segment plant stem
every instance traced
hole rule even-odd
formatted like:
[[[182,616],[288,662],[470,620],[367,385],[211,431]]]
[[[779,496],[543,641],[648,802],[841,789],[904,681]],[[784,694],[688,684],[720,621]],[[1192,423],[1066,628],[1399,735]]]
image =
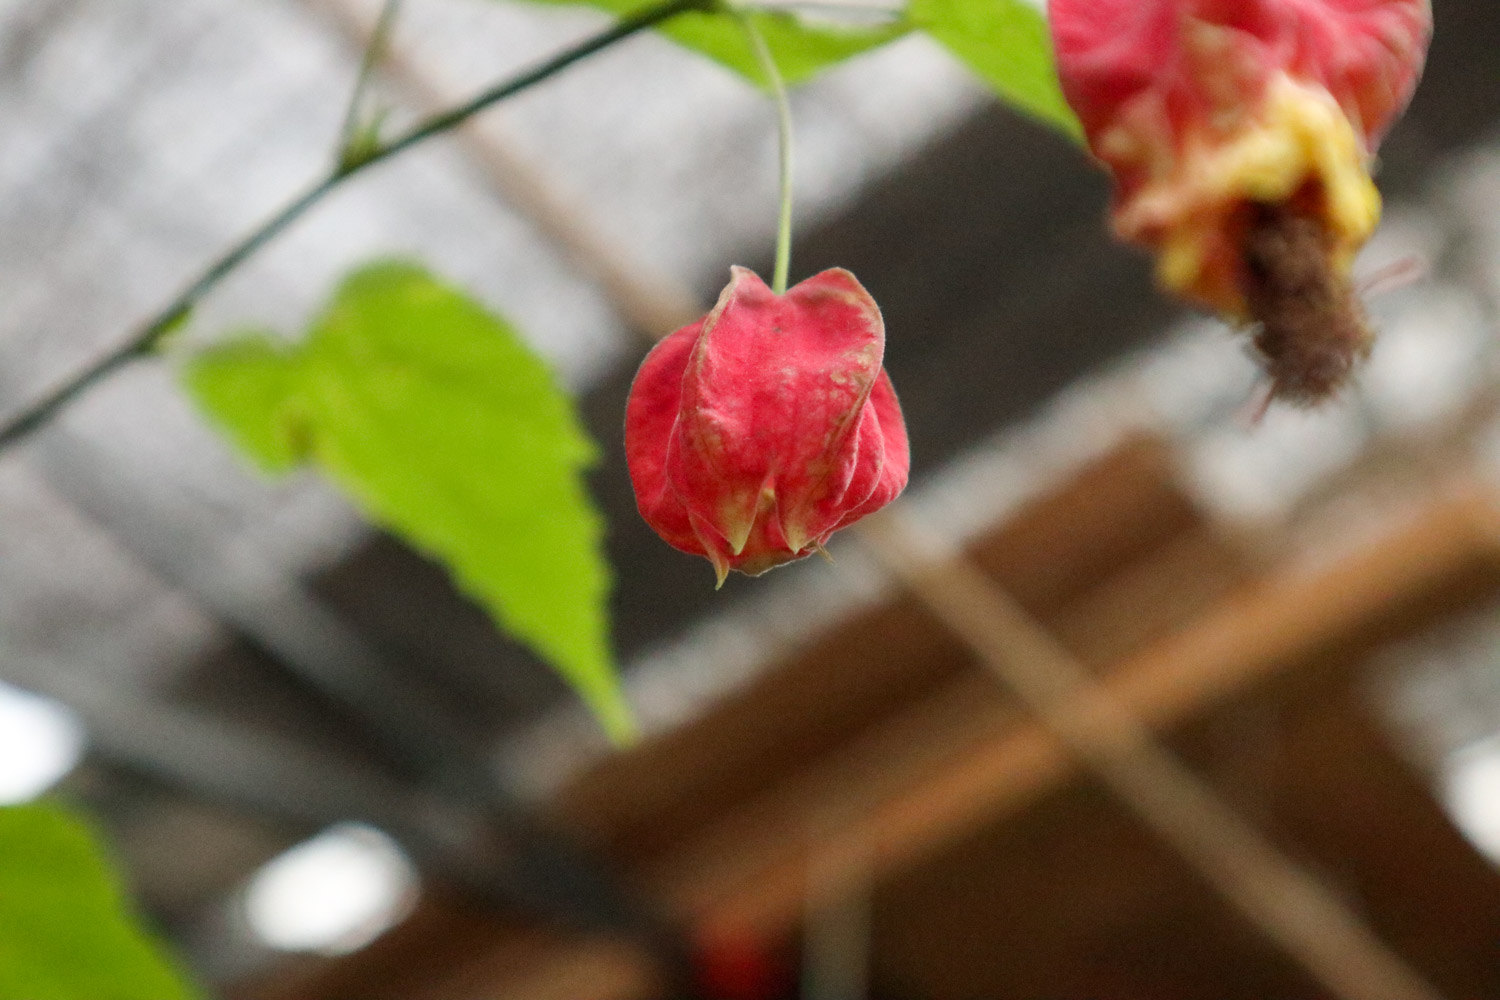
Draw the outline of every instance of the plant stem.
[[[488,88],[462,104],[419,121],[407,131],[356,162],[340,164],[215,260],[177,297],[118,346],[93,359],[0,424],[0,448],[7,447],[34,431],[87,389],[134,358],[150,351],[164,335],[187,317],[195,305],[229,273],[352,176],[452,128],[493,105],[533,87],[591,55],[637,33],[685,12],[714,10],[717,0],[663,0],[619,21],[612,26],[528,70]]]
[[[779,186],[780,194],[778,228],[772,290],[777,296],[785,293],[788,280],[791,250],[793,193],[793,139],[791,113],[787,88],[763,35],[751,17],[742,11],[737,11],[738,17],[771,87],[777,110],[779,147]]]
[[[364,100],[375,68],[387,49],[390,37],[402,0],[385,0],[362,56],[354,86],[341,127],[337,154],[341,162],[345,161],[355,153],[362,125]]]

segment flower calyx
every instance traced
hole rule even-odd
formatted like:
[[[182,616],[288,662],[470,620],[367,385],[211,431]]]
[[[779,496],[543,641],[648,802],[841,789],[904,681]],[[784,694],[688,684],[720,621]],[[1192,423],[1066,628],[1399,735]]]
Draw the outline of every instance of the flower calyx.
[[[852,274],[839,268],[821,272],[777,296],[753,271],[738,266],[710,314],[668,336],[648,354],[634,380],[626,410],[625,452],[640,513],[664,540],[680,550],[709,558],[721,586],[730,569],[753,575],[821,550],[831,535],[893,500],[906,485],[909,463],[908,441],[899,405],[883,365],[884,325],[877,305]]]

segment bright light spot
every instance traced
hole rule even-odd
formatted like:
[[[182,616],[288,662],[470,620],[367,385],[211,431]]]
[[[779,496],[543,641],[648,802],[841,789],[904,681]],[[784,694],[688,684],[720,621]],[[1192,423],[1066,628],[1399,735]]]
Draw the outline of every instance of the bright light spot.
[[[39,796],[73,769],[82,755],[84,744],[83,729],[75,714],[58,702],[0,683],[0,805],[28,801]]]
[[[1220,514],[1235,519],[1255,520],[1280,518],[1322,481],[1355,460],[1366,438],[1366,429],[1357,411],[1347,406],[1330,406],[1313,412],[1285,406],[1271,406],[1258,426],[1250,430],[1240,424],[1214,425],[1192,442],[1188,450],[1187,472],[1202,497]]]
[[[1450,757],[1445,775],[1444,800],[1451,817],[1464,835],[1480,850],[1496,862],[1500,862],[1500,740],[1492,739],[1471,746]]]
[[[1444,286],[1433,286],[1408,294],[1409,308],[1383,322],[1376,320],[1380,330],[1375,349],[1363,372],[1355,376],[1366,399],[1384,421],[1399,430],[1416,431],[1455,417],[1485,382],[1484,354],[1490,335],[1480,303],[1467,291]]]
[[[1173,428],[1191,429],[1215,419],[1231,416],[1251,402],[1259,380],[1259,370],[1244,341],[1213,319],[1196,319],[1183,322],[1168,343],[1143,355],[1136,370],[1142,399]]]
[[[356,951],[405,917],[415,900],[418,879],[411,864],[393,840],[371,827],[342,823],[292,848],[266,864],[253,878],[245,893],[246,914],[252,929],[267,945],[280,950],[339,955]]]

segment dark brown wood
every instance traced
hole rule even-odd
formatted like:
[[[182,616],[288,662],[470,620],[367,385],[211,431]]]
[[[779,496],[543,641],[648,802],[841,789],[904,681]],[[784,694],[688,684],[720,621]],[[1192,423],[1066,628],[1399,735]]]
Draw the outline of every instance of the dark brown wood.
[[[1320,989],[1225,908],[1207,888],[1101,791],[1087,783],[1051,791],[1013,823],[995,825],[893,878],[877,894],[875,949],[879,983],[888,995],[950,1000],[975,997],[1134,997],[1233,1000],[1321,1000]],[[1175,743],[1196,769],[1215,778],[1223,793],[1349,901],[1387,942],[1455,999],[1500,996],[1500,874],[1468,845],[1435,803],[1428,783],[1397,752],[1361,688],[1360,657],[1351,650],[1203,716]],[[1252,744],[1226,749],[1226,732]]]

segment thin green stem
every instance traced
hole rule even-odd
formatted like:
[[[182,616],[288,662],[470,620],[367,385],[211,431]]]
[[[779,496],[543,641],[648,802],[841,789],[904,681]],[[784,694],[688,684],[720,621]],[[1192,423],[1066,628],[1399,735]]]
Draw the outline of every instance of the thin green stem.
[[[652,26],[689,11],[713,9],[717,0],[664,0],[642,10],[531,69],[492,86],[462,104],[419,121],[406,132],[358,160],[340,164],[207,266],[174,300],[119,345],[94,358],[0,424],[0,448],[8,447],[38,428],[87,389],[133,359],[152,350],[167,333],[187,317],[198,302],[227,275],[351,177],[456,126],[493,105],[533,87],[599,51]]]
[[[375,68],[386,52],[391,34],[402,0],[385,0],[370,37],[362,55],[355,82],[340,131],[338,154],[341,161],[358,155],[359,133],[364,125],[364,103]]]
[[[787,87],[762,33],[751,17],[742,11],[737,11],[738,18],[749,40],[762,70],[770,84],[777,109],[779,148],[779,184],[780,194],[778,228],[772,290],[777,295],[785,294],[789,275],[792,235],[793,179],[793,136],[790,104]]]

